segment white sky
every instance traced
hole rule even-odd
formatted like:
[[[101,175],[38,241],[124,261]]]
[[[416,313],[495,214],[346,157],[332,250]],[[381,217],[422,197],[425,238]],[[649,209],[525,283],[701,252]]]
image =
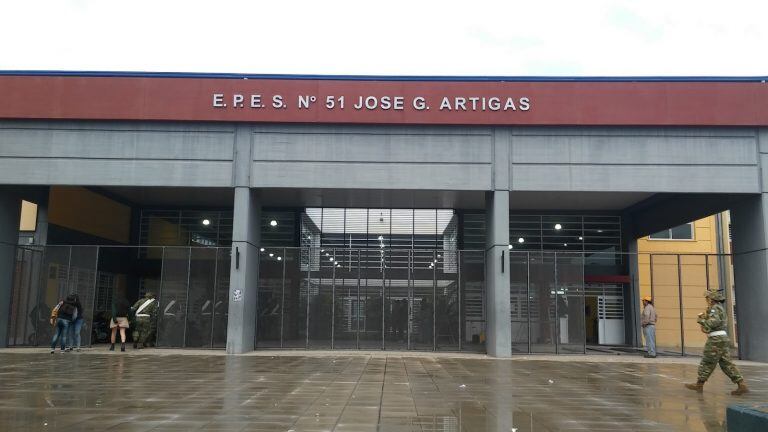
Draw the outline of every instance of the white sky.
[[[236,1],[210,0],[205,2],[168,0],[137,1],[83,0],[0,0],[0,70],[89,70],[315,74],[426,75],[575,75],[768,75],[768,0],[695,1],[687,0],[584,0],[428,1],[424,0],[350,1]]]

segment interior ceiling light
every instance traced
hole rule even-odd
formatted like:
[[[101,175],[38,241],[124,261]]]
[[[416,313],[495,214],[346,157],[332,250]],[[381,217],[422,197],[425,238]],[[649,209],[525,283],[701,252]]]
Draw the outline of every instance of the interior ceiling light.
[[[583,237],[581,236],[580,236],[577,238],[581,241],[583,241]]]
[[[518,243],[522,243],[521,244],[525,242],[525,239],[523,237],[519,237],[518,239]]]
[[[277,259],[279,261],[283,260],[282,259],[282,257],[278,256]]]
[[[273,257],[274,255],[274,253],[269,253],[269,257]]]
[[[513,249],[513,247],[510,243],[510,245],[508,245],[508,249]]]
[[[203,225],[206,226],[210,225],[210,223],[211,223],[209,219],[204,219],[202,222]]]
[[[260,247],[260,252],[264,252],[265,250],[266,249],[262,247],[261,249]]]
[[[554,227],[555,229],[556,230],[560,230],[562,229],[562,225],[558,223],[557,224],[556,223]]]
[[[275,227],[279,224],[278,223],[277,221],[273,219],[273,220],[270,221],[270,226]]]

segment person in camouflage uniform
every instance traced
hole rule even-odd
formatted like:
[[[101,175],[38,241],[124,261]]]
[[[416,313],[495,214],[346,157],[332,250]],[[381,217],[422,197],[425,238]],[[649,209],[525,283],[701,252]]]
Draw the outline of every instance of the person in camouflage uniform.
[[[738,369],[730,357],[730,342],[726,332],[727,324],[727,318],[725,310],[722,304],[724,297],[722,293],[717,291],[707,291],[705,295],[708,305],[706,312],[699,314],[697,320],[703,332],[709,334],[704,349],[703,357],[698,368],[698,381],[693,384],[684,384],[688,388],[699,392],[703,392],[703,386],[718,364],[724,373],[730,378],[732,382],[738,385],[737,389],[731,392],[732,395],[740,395],[749,392]]]
[[[139,299],[132,307],[136,317],[134,329],[133,333],[134,349],[139,349],[154,344],[154,339],[156,327],[156,321],[155,319],[158,308],[158,304],[153,293],[147,292],[144,298]]]

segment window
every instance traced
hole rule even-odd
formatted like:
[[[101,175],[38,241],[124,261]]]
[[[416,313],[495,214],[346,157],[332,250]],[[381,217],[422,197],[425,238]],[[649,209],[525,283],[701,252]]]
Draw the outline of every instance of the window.
[[[37,205],[33,203],[26,201],[22,201],[21,213],[21,217],[20,222],[19,231],[26,232],[32,232],[36,231],[37,213]]]
[[[693,240],[693,223],[688,223],[672,228],[658,232],[649,236],[649,239],[658,240]]]

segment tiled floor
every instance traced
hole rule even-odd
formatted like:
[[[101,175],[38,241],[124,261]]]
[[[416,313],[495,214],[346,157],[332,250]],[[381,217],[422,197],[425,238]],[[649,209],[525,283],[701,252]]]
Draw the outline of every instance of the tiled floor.
[[[230,357],[219,353],[131,352],[127,353],[96,351],[52,355],[43,350],[0,350],[0,431],[155,431],[159,430],[256,431],[543,431],[722,431],[726,405],[737,401],[768,401],[768,364],[742,364],[741,369],[753,391],[748,396],[736,397],[728,395],[731,385],[718,370],[701,395],[682,388],[682,382],[696,380],[695,359],[649,361],[637,358],[603,356],[535,357],[495,360],[469,355],[412,355],[408,353],[280,353]]]

